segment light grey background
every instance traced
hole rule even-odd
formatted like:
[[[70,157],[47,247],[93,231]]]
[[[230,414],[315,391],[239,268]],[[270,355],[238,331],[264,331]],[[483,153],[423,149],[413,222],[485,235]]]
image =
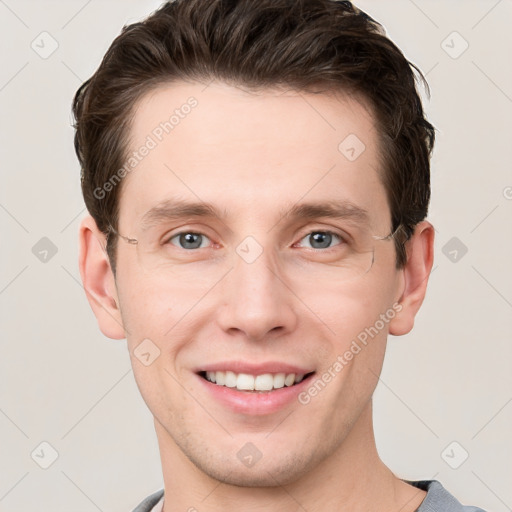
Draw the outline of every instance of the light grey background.
[[[32,510],[63,512],[130,511],[143,497],[162,486],[160,463],[152,419],[134,383],[125,341],[112,341],[101,335],[81,285],[77,262],[78,255],[77,228],[85,212],[79,185],[79,167],[73,149],[70,107],[74,92],[95,70],[105,52],[124,24],[140,19],[160,5],[158,0],[94,0],[50,1],[0,0],[0,37],[3,56],[0,71],[1,146],[0,222],[1,236],[0,297],[1,330],[0,393],[0,512],[25,512]],[[424,107],[439,132],[432,167],[433,196],[429,218],[437,230],[435,264],[426,299],[411,335],[390,338],[384,369],[374,398],[377,447],[383,459],[398,476],[409,479],[438,479],[463,502],[497,512],[511,511],[512,409],[511,337],[512,325],[512,172],[512,132],[511,1],[362,0],[355,3],[380,22],[409,59],[426,73],[433,95]],[[44,254],[48,237],[58,252]],[[51,462],[53,449],[59,456],[46,470],[40,467]]]

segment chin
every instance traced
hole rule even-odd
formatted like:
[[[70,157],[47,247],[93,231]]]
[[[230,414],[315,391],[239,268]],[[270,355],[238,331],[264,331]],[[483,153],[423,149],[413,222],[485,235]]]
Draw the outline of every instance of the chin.
[[[305,468],[294,466],[292,472],[289,467],[267,465],[267,466],[248,468],[232,467],[231,471],[215,467],[205,467],[200,469],[212,478],[222,483],[238,487],[259,488],[264,487],[268,488],[281,486],[290,484],[298,480],[306,472]]]
[[[225,454],[211,453],[207,459],[203,456],[196,457],[196,453],[188,454],[189,460],[199,469],[211,478],[226,484],[239,487],[277,487],[290,484],[298,480],[315,466],[317,461],[308,458],[299,453],[293,453],[286,451],[282,454],[276,453],[269,457],[264,455],[251,467],[246,467],[234,453],[234,458],[226,458]]]

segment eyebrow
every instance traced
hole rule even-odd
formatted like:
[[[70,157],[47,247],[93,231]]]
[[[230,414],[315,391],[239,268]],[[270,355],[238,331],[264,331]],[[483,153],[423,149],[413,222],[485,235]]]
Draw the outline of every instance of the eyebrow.
[[[327,200],[319,202],[309,202],[297,204],[283,208],[278,213],[279,219],[286,218],[301,220],[310,220],[320,218],[349,219],[361,225],[369,222],[369,214],[367,210],[349,201],[341,200]],[[176,220],[189,217],[211,218],[225,221],[229,215],[226,209],[218,210],[214,205],[204,202],[191,202],[183,200],[172,200],[168,199],[159,203],[146,212],[141,219],[141,228],[144,232],[163,221]]]

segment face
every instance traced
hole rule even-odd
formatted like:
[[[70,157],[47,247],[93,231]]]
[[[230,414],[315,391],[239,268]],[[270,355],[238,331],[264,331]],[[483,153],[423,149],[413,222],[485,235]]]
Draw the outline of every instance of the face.
[[[340,450],[345,439],[369,403],[381,370],[390,320],[396,315],[403,282],[401,272],[395,269],[394,241],[371,238],[388,235],[391,227],[374,122],[369,111],[353,98],[268,90],[255,94],[217,82],[209,85],[180,83],[158,88],[139,102],[131,132],[131,151],[138,151],[137,164],[125,177],[120,200],[119,233],[139,241],[135,244],[118,241],[116,295],[139,390],[154,416],[161,450],[183,455],[206,474],[221,481],[243,486],[272,485],[294,481]],[[178,211],[186,203],[208,204],[210,209]],[[342,209],[339,216],[326,215],[326,204]],[[254,386],[264,389],[255,391],[239,389]],[[175,118],[165,125],[176,108]]]

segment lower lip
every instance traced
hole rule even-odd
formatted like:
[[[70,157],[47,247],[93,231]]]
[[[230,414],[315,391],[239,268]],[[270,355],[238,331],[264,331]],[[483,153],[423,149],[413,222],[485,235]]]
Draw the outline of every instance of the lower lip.
[[[309,384],[311,378],[315,375],[313,373],[299,383],[292,386],[286,387],[264,392],[247,392],[215,384],[196,374],[207,392],[211,394],[214,398],[229,408],[236,413],[254,415],[264,415],[273,413],[283,408],[294,401],[298,401],[297,397]]]

